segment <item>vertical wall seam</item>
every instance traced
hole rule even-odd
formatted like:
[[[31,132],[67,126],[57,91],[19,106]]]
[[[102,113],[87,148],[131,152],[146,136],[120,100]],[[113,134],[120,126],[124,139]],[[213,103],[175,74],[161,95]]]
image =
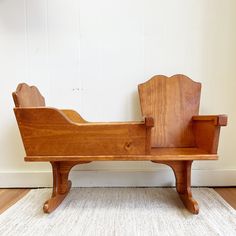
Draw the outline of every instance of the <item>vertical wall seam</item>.
[[[50,94],[52,94],[51,92],[52,90],[52,86],[53,88],[51,78],[50,70],[49,66],[50,68],[49,61],[50,63],[49,50],[49,39],[48,22],[48,0],[45,0],[45,26],[46,42],[46,57],[47,63],[46,61],[47,65],[47,75],[49,82],[48,80],[49,86]]]
[[[27,0],[24,0],[24,13],[25,29],[25,68],[26,80],[28,83],[30,78],[29,71],[30,66],[29,59],[29,32],[28,19],[29,19],[28,15],[27,4]]]
[[[79,112],[83,114],[84,110],[84,86],[83,79],[81,75],[81,67],[80,69],[81,63],[81,27],[80,20],[81,22],[80,5],[80,0],[76,0],[78,13],[77,15],[76,22],[76,31],[78,36],[77,49],[77,57],[78,61],[77,64],[77,68],[78,78],[80,82],[79,83],[79,89],[80,87],[79,93],[81,101],[80,103],[81,105],[80,111]]]

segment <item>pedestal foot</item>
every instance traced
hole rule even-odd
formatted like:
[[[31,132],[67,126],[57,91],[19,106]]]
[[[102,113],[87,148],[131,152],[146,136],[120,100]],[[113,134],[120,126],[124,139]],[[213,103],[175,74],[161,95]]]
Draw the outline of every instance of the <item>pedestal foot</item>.
[[[152,162],[158,163],[165,164],[171,167],[174,172],[176,180],[176,189],[178,193],[180,198],[182,201],[184,205],[190,212],[194,214],[198,214],[199,212],[199,207],[197,201],[193,199],[191,189],[191,169],[192,161],[154,161]]]
[[[70,180],[68,180],[69,173],[72,167],[78,164],[90,163],[88,162],[51,162],[53,174],[53,190],[51,198],[49,199],[44,203],[43,210],[46,213],[50,213],[56,209],[61,203],[65,198],[69,192],[71,188],[72,184]]]

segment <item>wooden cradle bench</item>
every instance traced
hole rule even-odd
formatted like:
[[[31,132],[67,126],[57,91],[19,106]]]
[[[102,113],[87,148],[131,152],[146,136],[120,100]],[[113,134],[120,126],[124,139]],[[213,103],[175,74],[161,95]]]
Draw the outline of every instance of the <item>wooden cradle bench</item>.
[[[116,122],[98,123],[85,121],[75,110],[61,110],[54,108],[46,107],[44,98],[36,87],[25,84],[19,84],[13,95],[15,106],[14,111],[26,153],[25,161],[42,162],[50,162],[52,166],[53,178],[53,189],[51,198],[45,202],[43,209],[45,213],[50,213],[59,206],[70,190],[71,182],[68,178],[71,168],[78,164],[84,164],[93,161],[150,161],[165,164],[171,167],[175,173],[177,191],[185,207],[194,214],[198,214],[199,210],[198,203],[193,199],[191,191],[191,165],[194,160],[218,160],[217,151],[220,131],[220,127],[227,125],[227,117],[223,115],[198,116],[201,84],[195,82],[183,75],[176,75],[169,78],[160,75],[155,76],[145,83],[138,85],[142,112],[145,121],[137,122]]]

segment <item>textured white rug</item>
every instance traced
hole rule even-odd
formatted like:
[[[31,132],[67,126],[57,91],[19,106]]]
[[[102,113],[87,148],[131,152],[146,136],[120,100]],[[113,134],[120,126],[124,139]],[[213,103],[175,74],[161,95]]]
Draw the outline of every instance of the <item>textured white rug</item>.
[[[51,189],[42,189],[32,190],[22,199],[0,216],[0,235],[28,235],[32,236],[57,235],[105,236],[125,236],[180,235],[184,235],[189,236],[194,235],[201,236],[222,235],[227,236],[236,235],[236,211],[227,204],[214,190],[206,188],[201,188],[193,189],[194,197],[198,200],[200,207],[200,211],[199,215],[193,215],[185,210],[176,192],[173,188],[73,188],[67,197],[58,209],[49,215],[43,213],[42,208],[43,203],[51,195]]]

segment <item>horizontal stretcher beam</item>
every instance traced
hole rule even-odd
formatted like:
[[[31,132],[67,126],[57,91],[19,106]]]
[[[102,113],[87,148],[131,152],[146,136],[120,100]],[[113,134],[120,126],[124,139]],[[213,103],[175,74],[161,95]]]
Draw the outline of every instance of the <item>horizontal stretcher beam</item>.
[[[121,156],[114,155],[98,156],[47,156],[29,156],[25,157],[25,161],[35,162],[60,161],[151,161],[155,160],[162,161],[174,161],[195,160],[217,160],[218,156],[214,154],[207,154],[203,155],[176,155],[178,156],[168,155],[153,156],[151,155],[119,155]]]

